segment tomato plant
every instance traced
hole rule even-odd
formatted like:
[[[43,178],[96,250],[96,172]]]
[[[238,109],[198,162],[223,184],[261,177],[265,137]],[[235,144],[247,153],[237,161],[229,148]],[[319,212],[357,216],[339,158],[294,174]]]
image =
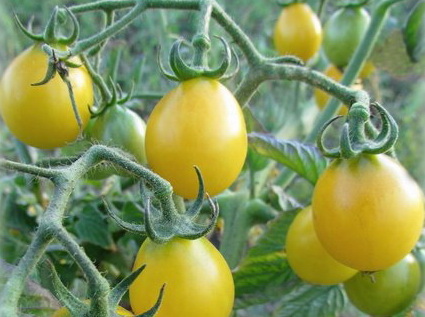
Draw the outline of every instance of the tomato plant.
[[[294,55],[306,61],[312,58],[319,50],[322,40],[322,27],[319,19],[307,3],[294,3],[283,8],[281,13],[275,26],[273,39],[276,50],[283,55]]]
[[[0,126],[0,181],[0,316],[17,317],[23,315],[50,316],[58,301],[79,317],[87,315],[87,306],[75,307],[74,297],[91,299],[93,316],[115,315],[116,304],[129,300],[136,314],[169,317],[345,316],[351,314],[342,285],[329,285],[343,281],[356,271],[390,266],[409,252],[420,232],[423,219],[423,195],[399,164],[379,153],[394,153],[424,188],[425,170],[420,162],[424,142],[422,65],[421,49],[415,50],[419,62],[407,61],[400,30],[415,0],[376,0],[366,6],[373,9],[372,22],[347,66],[336,66],[340,71],[333,81],[316,70],[330,62],[318,50],[323,35],[317,15],[324,21],[340,6],[365,4],[367,0],[325,1],[278,0],[283,10],[273,1],[164,0],[124,1],[69,0],[39,1],[0,0],[0,38],[4,38],[0,60],[6,60],[23,46],[15,28],[37,44],[38,55],[19,69],[22,78],[33,77],[22,89],[16,89],[13,97],[36,88],[29,85],[56,71],[56,78],[37,90],[54,85],[53,110],[40,103],[38,94],[31,95],[31,123],[46,117],[29,136],[34,139],[40,131],[49,130],[40,140],[56,139],[64,133],[69,121],[77,131],[76,119],[69,103],[69,86],[79,99],[78,84],[65,73],[79,71],[93,80],[95,119],[81,126],[91,138],[70,138],[62,148],[42,152],[14,139],[5,124]],[[312,101],[312,90],[319,87],[333,97],[328,109],[319,112]],[[361,91],[346,87],[373,69],[367,59],[383,70],[367,81]],[[68,84],[63,94],[70,116],[55,113],[62,101],[60,87],[65,87],[59,76]],[[339,103],[350,106],[345,117],[332,120]],[[198,195],[200,169],[209,195]],[[5,105],[4,87],[15,82],[4,81],[0,90],[1,108]],[[112,177],[104,181],[87,181],[113,173],[130,177]],[[394,80],[393,69],[409,76]],[[146,130],[136,114],[149,119]],[[334,51],[350,46],[353,36]],[[298,212],[310,202],[315,191],[312,208]],[[90,102],[82,101],[85,111],[93,101],[93,90]],[[412,43],[421,46],[413,29]],[[34,22],[24,19],[37,11]],[[59,129],[53,131],[51,122],[58,121]],[[269,47],[274,35],[277,47]],[[340,159],[329,167],[329,159]],[[24,119],[21,126],[31,127]],[[33,73],[43,65],[39,75]]]
[[[353,54],[363,37],[370,22],[370,17],[367,11],[361,7],[345,7],[334,12],[325,25],[324,30],[323,45],[324,51],[330,62],[338,67],[343,67],[347,66]]]
[[[146,137],[146,152],[149,165],[157,173],[169,181],[172,185],[175,193],[186,198],[192,198],[196,197],[199,185],[194,168],[194,164],[199,167],[205,182],[206,190],[212,197],[229,187],[239,174],[243,166],[247,151],[247,134],[244,118],[238,102],[227,88],[215,80],[204,78],[196,78],[181,83],[174,89],[165,95],[154,108],[147,122]]]
[[[410,254],[394,265],[384,270],[376,272],[371,276],[363,273],[359,273],[349,280],[344,283],[344,288],[351,302],[360,310],[373,316],[391,316],[401,312],[410,306],[415,299],[418,292],[421,276],[419,265],[414,256]]]
[[[314,216],[314,226],[319,239],[325,248],[335,259],[344,264],[361,271],[375,271],[384,269],[399,261],[412,250],[420,235],[424,218],[423,194],[417,184],[400,164],[390,157],[382,155],[363,155],[345,160],[337,159],[328,167],[320,177],[314,189],[312,205]]]
[[[134,265],[135,269],[146,263],[146,268],[130,287],[129,293],[132,310],[137,314],[144,312],[154,305],[157,299],[159,290],[165,282],[166,286],[162,303],[156,315],[158,317],[197,317],[201,316],[210,317],[228,317],[232,309],[234,298],[234,288],[232,274],[225,260],[215,247],[205,238],[190,240],[176,238],[164,244],[157,244],[148,239],[142,245],[137,255]]]
[[[309,283],[323,285],[329,285],[341,283],[353,276],[358,271],[345,266],[333,259],[323,247],[319,241],[315,232],[313,224],[313,218],[311,205],[298,213],[288,230],[286,241],[286,251],[288,260],[291,267],[300,278]]]
[[[75,140],[79,133],[79,127],[72,106],[68,89],[66,85],[58,75],[42,86],[32,86],[32,84],[38,83],[45,77],[47,70],[47,56],[41,49],[41,44],[35,44],[16,57],[8,67],[3,75],[0,85],[0,113],[8,128],[18,139],[27,144],[42,149],[49,149],[63,146]],[[84,66],[69,69],[69,76],[82,124],[84,129],[90,118],[89,108],[93,103],[93,95],[92,80]],[[81,64],[80,60],[74,57],[73,62]]]

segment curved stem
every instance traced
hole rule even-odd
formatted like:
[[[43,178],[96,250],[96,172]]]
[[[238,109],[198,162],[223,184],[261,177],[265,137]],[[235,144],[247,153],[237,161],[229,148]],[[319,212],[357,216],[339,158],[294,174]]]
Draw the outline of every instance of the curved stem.
[[[113,24],[106,28],[101,32],[89,38],[79,41],[71,50],[71,55],[78,55],[88,49],[93,47],[106,40],[123,29],[134,20],[146,9],[147,5],[147,1],[143,2],[139,1],[130,11],[119,20]]]
[[[79,135],[81,135],[83,131],[83,125],[81,117],[79,113],[78,107],[76,103],[75,97],[73,91],[72,84],[70,81],[68,76],[66,75],[61,76],[62,80],[64,81],[67,87],[69,96],[70,96],[71,105],[73,110],[74,116],[77,122],[79,130]]]
[[[370,54],[374,46],[386,19],[388,15],[388,10],[392,5],[405,0],[383,0],[378,5],[374,13],[373,13],[371,22],[362,41],[354,53],[352,58],[345,72],[341,81],[341,84],[348,86],[352,84],[358,75],[360,71]],[[309,142],[315,139],[320,129],[332,116],[336,114],[341,103],[339,99],[332,98],[324,110],[318,118],[312,130],[307,137],[305,141]]]
[[[83,271],[88,283],[88,294],[91,299],[92,312],[96,312],[100,316],[109,316],[108,301],[109,284],[100,272],[96,268],[96,267],[84,251],[66,230],[62,226],[54,231],[55,238],[63,245],[78,264]]]
[[[253,66],[260,63],[264,58],[257,50],[250,39],[225,11],[214,0],[214,8],[212,16],[226,31],[232,38],[235,44],[237,44],[245,56],[249,64]]]
[[[15,162],[3,159],[0,158],[0,168],[18,171],[21,172],[47,178],[52,180],[56,178],[58,174],[58,171],[53,170],[46,168],[39,167],[25,164]]]
[[[213,6],[210,0],[204,0],[200,2],[200,15],[198,23],[197,32],[194,38],[192,43],[194,47],[194,54],[193,61],[192,65],[196,67],[208,67],[208,63],[207,54],[210,48],[209,28]]]
[[[93,67],[85,54],[81,54],[80,57],[84,64],[94,83],[98,88],[103,100],[106,102],[110,101],[112,98],[112,94],[102,77],[97,73]]]
[[[70,195],[74,187],[65,182],[62,186],[57,186],[49,206],[41,218],[40,223],[34,238],[25,254],[11,274],[0,294],[0,316],[8,316],[13,317],[17,316],[16,308],[20,296],[21,296],[26,279],[33,270],[41,258],[53,238],[53,232],[55,228],[60,227],[60,223]]]

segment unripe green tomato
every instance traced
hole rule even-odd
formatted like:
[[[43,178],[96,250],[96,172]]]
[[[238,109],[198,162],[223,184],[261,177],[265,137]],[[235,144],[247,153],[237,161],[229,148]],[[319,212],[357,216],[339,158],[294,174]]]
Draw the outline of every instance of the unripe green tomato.
[[[141,164],[146,164],[145,141],[145,136],[146,124],[137,113],[126,107],[118,105],[114,105],[106,109],[104,113],[97,117],[90,130],[90,134],[93,139],[103,144],[120,148],[134,156],[135,159]]]
[[[421,249],[414,249],[414,251],[412,253],[418,262],[420,267],[421,273],[421,279],[419,293],[421,293],[425,288],[425,249],[419,248]]]
[[[139,164],[146,165],[145,140],[145,136],[146,124],[137,113],[126,107],[119,105],[115,105],[106,109],[104,113],[90,121],[94,121],[89,123],[89,129],[86,129],[88,137],[95,143],[99,143],[114,147],[117,147],[132,155]],[[94,180],[100,180],[115,174],[122,176],[130,176],[125,170],[109,164],[100,164],[89,171],[88,178]]]
[[[421,274],[419,264],[413,255],[409,254],[396,264],[384,270],[373,273],[373,277],[366,274],[359,273],[349,280],[344,283],[344,287],[350,301],[360,310],[373,316],[392,316],[408,308],[414,302],[420,286]]]
[[[344,7],[335,12],[329,19],[325,25],[324,30],[323,47],[327,57],[331,63],[338,67],[343,67],[347,66],[352,56],[365,34],[370,22],[370,17],[367,11],[361,7]]]

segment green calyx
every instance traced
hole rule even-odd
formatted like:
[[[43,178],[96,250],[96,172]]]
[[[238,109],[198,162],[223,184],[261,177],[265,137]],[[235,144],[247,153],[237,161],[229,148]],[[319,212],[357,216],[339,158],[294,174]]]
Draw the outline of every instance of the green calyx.
[[[117,85],[111,80],[112,93],[111,98],[110,100],[105,103],[102,104],[97,110],[89,109],[91,114],[92,119],[96,117],[101,116],[108,108],[113,107],[119,105],[125,105],[128,101],[132,99],[134,91],[134,84],[133,82],[130,91],[126,94],[122,91],[119,85]]]
[[[58,44],[66,46],[72,45],[78,38],[80,33],[80,29],[78,21],[76,17],[70,10],[65,7],[65,11],[60,11],[56,6],[45,28],[43,33],[37,34],[33,33],[32,28],[32,18],[29,22],[27,27],[24,26],[15,13],[14,17],[18,27],[26,36],[35,41],[46,43],[53,45]],[[66,36],[59,35],[58,29],[66,22],[68,16],[71,20],[72,28],[70,35]],[[62,12],[66,12],[66,16],[63,16]]]
[[[134,281],[143,271],[147,265],[143,265],[121,281],[107,294],[102,298],[93,297],[93,300],[80,300],[67,289],[60,279],[53,264],[47,261],[43,263],[44,268],[51,274],[45,279],[48,280],[56,296],[59,300],[68,310],[72,316],[91,316],[95,313],[101,312],[106,310],[110,312],[110,316],[120,316],[115,313],[122,298],[127,292],[129,287]],[[161,305],[166,285],[164,284],[159,291],[159,294],[156,303],[147,312],[134,316],[143,317],[153,317],[156,313]],[[97,300],[105,301],[106,305],[100,305],[96,303]]]
[[[330,125],[338,119],[345,116],[338,116],[332,119],[325,124],[318,135],[317,144],[324,156],[332,158],[351,158],[363,153],[368,154],[378,154],[390,151],[393,147],[398,137],[398,128],[397,124],[387,110],[377,103],[372,103],[370,106],[371,110],[375,110],[379,114],[381,131],[377,132],[371,121],[370,110],[361,103],[354,103],[351,107],[346,120],[342,128],[339,146],[331,149],[326,148],[324,144],[325,132]]]
[[[211,45],[208,37],[201,35],[197,35],[192,42],[192,45],[195,52],[193,61],[191,65],[188,65],[183,59],[180,52],[184,40],[177,40],[173,45],[170,52],[169,61],[170,66],[173,72],[173,74],[166,71],[158,53],[158,64],[163,75],[169,79],[176,81],[183,81],[199,77],[205,77],[213,79],[226,79],[234,76],[239,69],[239,62],[236,54],[232,50],[226,40],[222,37],[218,37],[223,45],[225,54],[223,61],[219,67],[215,69],[210,69],[208,66],[207,57],[207,53]],[[236,62],[236,66],[233,72],[226,74],[231,64],[232,58],[232,54],[235,58]]]
[[[200,170],[195,166],[195,170],[197,174],[199,182],[199,191],[196,199],[188,210],[184,211],[180,210],[173,199],[167,199],[167,203],[163,203],[164,200],[161,193],[153,191],[156,200],[153,200],[148,194],[145,187],[142,184],[141,190],[145,220],[143,225],[129,223],[123,220],[105,204],[111,217],[122,227],[126,230],[139,234],[146,235],[152,240],[157,243],[164,243],[176,237],[187,239],[197,239],[207,234],[215,227],[218,217],[218,205],[206,194],[203,179]],[[206,224],[200,224],[195,221],[200,213],[205,195],[206,195],[212,212],[210,221]]]

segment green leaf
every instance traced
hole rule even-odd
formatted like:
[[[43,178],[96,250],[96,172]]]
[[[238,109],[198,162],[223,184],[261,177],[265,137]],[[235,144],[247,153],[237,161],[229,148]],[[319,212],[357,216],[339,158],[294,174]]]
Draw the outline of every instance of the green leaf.
[[[245,105],[243,108],[243,112],[245,119],[247,127],[248,132],[256,131],[259,132],[266,132],[266,130],[259,120],[255,117],[249,105]]]
[[[237,300],[236,309],[269,302],[274,299],[273,295],[277,295],[275,299],[279,298],[278,294],[282,294],[282,290],[291,285],[290,280],[298,280],[290,268],[288,264],[284,250],[287,229],[295,216],[296,212],[294,210],[283,212],[274,220],[269,223],[269,228],[258,241],[256,245],[250,249],[247,255],[242,262],[239,268],[234,274],[235,285]],[[277,292],[278,288],[281,291]]]
[[[255,151],[264,156],[269,157],[286,166],[309,181],[314,184],[317,180],[322,171],[327,167],[327,160],[323,157],[315,146],[303,144],[297,141],[279,140],[270,135],[255,133],[250,133],[248,137],[251,146]]]
[[[292,275],[284,252],[275,252],[270,254],[250,258],[244,262],[242,267],[234,274],[236,296],[239,297],[244,294],[256,293],[261,289],[271,286],[278,286],[284,284]]]
[[[79,238],[83,241],[85,241],[101,247],[105,249],[111,249],[114,247],[112,237],[110,232],[109,232],[107,223],[104,217],[97,208],[92,205],[86,205],[83,209],[78,215],[78,219],[74,227],[76,231]]]
[[[250,249],[245,260],[245,261],[249,262],[251,258],[259,256],[267,255],[276,252],[281,252],[285,246],[286,238],[286,234],[290,225],[295,217],[297,213],[297,209],[293,209],[295,210],[286,211],[279,214],[279,216],[269,223],[269,226],[267,230],[259,239],[256,245]]]
[[[325,317],[338,316],[338,313],[343,310],[347,303],[347,299],[341,286],[331,286],[329,287],[309,285],[304,283],[301,283],[296,285],[285,294],[283,294],[279,305],[274,312],[273,317]]]
[[[410,58],[411,58],[412,62],[419,62],[420,58],[425,52],[425,2],[424,0],[417,3],[410,13],[405,26],[403,30],[403,37],[406,48]]]
[[[302,207],[297,200],[289,195],[284,191],[282,187],[276,185],[272,185],[270,188],[269,198],[270,202],[274,208],[281,211],[297,209]]]

